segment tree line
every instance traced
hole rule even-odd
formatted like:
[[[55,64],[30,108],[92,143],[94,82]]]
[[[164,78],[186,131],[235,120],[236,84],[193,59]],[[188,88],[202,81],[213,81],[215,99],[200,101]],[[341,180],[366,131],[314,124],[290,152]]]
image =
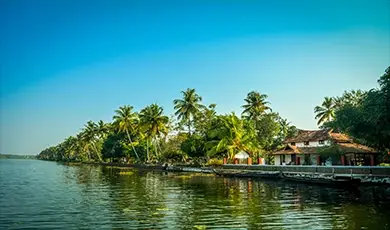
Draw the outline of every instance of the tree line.
[[[331,128],[339,132],[345,133],[352,137],[357,142],[374,148],[384,153],[385,157],[390,150],[390,67],[388,67],[383,75],[378,80],[378,87],[372,89],[367,91],[358,90],[346,91],[340,96],[336,97],[326,97],[320,106],[316,106],[314,110],[318,124],[322,128]]]
[[[122,106],[115,111],[111,122],[106,123],[101,120],[97,122],[88,121],[77,135],[69,137],[57,145],[45,149],[38,155],[39,159],[56,161],[87,162],[114,162],[121,161],[143,163],[170,162],[206,162],[212,158],[219,159],[226,157],[230,159],[241,150],[248,152],[254,157],[269,157],[271,152],[280,147],[285,138],[296,134],[297,129],[277,113],[272,111],[266,95],[255,91],[248,93],[244,101],[241,117],[233,113],[223,115],[216,112],[216,104],[204,105],[201,96],[193,89],[182,90],[182,97],[173,101],[175,111],[174,116],[169,117],[165,115],[162,107],[157,104],[151,104],[139,111],[134,111],[133,107],[129,105]]]
[[[204,105],[202,98],[194,89],[188,89],[182,92],[182,97],[173,101],[175,113],[170,117],[164,114],[163,108],[157,104],[151,104],[139,111],[134,111],[133,107],[129,105],[122,106],[114,111],[112,122],[105,123],[101,120],[97,122],[89,121],[85,124],[81,132],[74,136],[69,137],[59,144],[45,149],[38,155],[39,159],[58,161],[91,162],[116,162],[122,160],[129,162],[147,163],[166,162],[203,162],[212,158],[221,159],[225,157],[232,159],[235,154],[241,150],[248,152],[253,158],[264,157],[271,161],[273,157],[270,153],[282,147],[284,139],[296,135],[298,129],[277,113],[273,111],[267,99],[267,95],[254,91],[249,92],[244,100],[241,116],[234,113],[226,114],[218,114],[216,110],[216,104]],[[372,147],[386,154],[390,149],[390,66],[378,80],[379,87],[367,91],[359,90],[345,91],[341,96],[325,98],[322,104],[314,108],[315,117],[318,121],[319,128],[330,128],[338,132],[345,133],[352,137],[356,142]]]

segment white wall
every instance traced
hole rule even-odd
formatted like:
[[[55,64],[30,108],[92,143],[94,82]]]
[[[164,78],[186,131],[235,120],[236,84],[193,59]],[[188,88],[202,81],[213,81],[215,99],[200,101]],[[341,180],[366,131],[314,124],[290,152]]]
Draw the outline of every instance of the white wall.
[[[290,162],[291,162],[291,155],[285,155],[285,162],[286,164]]]
[[[280,161],[281,157],[280,155],[275,155],[274,162],[275,165],[280,165]]]
[[[325,140],[323,145],[320,145],[318,141],[311,141],[310,140],[309,145],[304,145],[304,142],[299,142],[295,143],[295,146],[298,147],[318,147],[329,146],[331,144],[329,140]]]
[[[281,163],[282,155],[275,155],[274,164],[277,165],[281,165]],[[291,155],[285,155],[285,161],[284,161],[287,165],[291,160]]]

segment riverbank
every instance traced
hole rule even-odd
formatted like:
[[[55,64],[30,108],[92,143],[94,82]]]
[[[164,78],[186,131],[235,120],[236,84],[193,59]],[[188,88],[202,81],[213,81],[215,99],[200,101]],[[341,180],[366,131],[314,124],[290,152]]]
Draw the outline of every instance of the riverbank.
[[[297,166],[284,166],[262,165],[238,165],[228,164],[220,166],[198,167],[186,165],[159,165],[137,164],[109,163],[85,163],[87,164],[122,167],[133,168],[144,170],[153,170],[173,172],[191,172],[215,174],[219,176],[228,177],[237,177],[258,178],[278,180],[286,180],[307,183],[338,185],[346,186],[351,185],[385,185],[390,186],[390,167],[382,166]]]

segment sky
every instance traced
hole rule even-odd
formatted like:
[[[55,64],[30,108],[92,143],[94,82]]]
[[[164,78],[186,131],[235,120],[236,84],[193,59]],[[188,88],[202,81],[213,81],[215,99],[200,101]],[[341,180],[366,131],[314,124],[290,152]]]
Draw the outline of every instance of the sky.
[[[377,87],[377,80],[390,64],[390,0],[358,0],[283,0],[267,1],[241,0],[153,1],[117,0],[113,1],[61,0],[1,0],[0,8],[0,153],[25,154],[37,154],[44,148],[57,144],[69,136],[77,134],[88,120],[98,120],[111,121],[115,109],[122,105],[133,105],[137,111],[152,103],[162,105],[167,116],[173,114],[173,100],[181,97],[180,91],[193,87],[203,98],[205,104],[216,103],[218,112],[222,114],[233,112],[240,114],[245,95],[253,90],[266,94],[273,110],[301,129],[317,129],[313,108],[322,102],[324,96],[339,96],[344,90],[359,89],[365,90]]]

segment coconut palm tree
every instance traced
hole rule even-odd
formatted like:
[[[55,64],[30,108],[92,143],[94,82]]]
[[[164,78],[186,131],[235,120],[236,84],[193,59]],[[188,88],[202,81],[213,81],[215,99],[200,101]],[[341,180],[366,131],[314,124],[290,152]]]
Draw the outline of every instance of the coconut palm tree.
[[[335,114],[335,106],[334,99],[330,97],[325,97],[325,98],[321,106],[316,106],[314,109],[315,115],[316,113],[315,119],[319,119],[318,120],[317,124],[319,125],[325,122],[330,121],[334,118]]]
[[[85,125],[81,134],[81,137],[83,141],[91,145],[93,148],[95,152],[95,153],[100,161],[102,160],[99,152],[96,146],[97,132],[97,124],[92,121],[88,121],[86,125]]]
[[[291,123],[287,121],[289,120],[281,118],[279,119],[280,131],[283,136],[286,136],[288,133],[290,129]]]
[[[77,153],[77,138],[71,136],[67,138],[66,138],[62,144],[63,144],[64,148],[64,152],[66,160],[73,160],[75,157]]]
[[[149,141],[151,141],[154,145],[156,155],[158,155],[157,147],[159,138],[168,134],[169,119],[168,116],[163,115],[163,108],[155,104],[153,104],[148,106],[141,110],[140,115],[141,126],[147,138],[147,155],[148,161],[150,160],[149,149]]]
[[[233,113],[226,116],[219,116],[222,126],[217,129],[213,130],[209,133],[209,137],[213,140],[208,142],[208,146],[211,147],[208,152],[208,155],[214,155],[219,152],[226,152],[230,159],[234,158],[234,154],[242,150],[249,152],[251,152],[256,149],[255,136],[255,130],[248,127],[245,123],[246,121],[239,118]]]
[[[271,104],[266,100],[268,96],[265,94],[259,94],[261,93],[254,91],[252,91],[248,93],[246,98],[244,99],[246,103],[242,106],[244,109],[242,113],[242,115],[248,119],[257,121],[260,117],[262,115],[268,110],[272,111],[271,110],[271,108],[267,105]]]
[[[134,144],[131,138],[130,133],[130,132],[134,132],[137,128],[138,122],[138,117],[137,113],[132,112],[133,108],[132,106],[126,105],[125,106],[121,106],[119,109],[115,110],[115,114],[113,117],[114,122],[113,125],[116,126],[119,131],[122,132],[122,131],[126,133],[129,141],[136,156],[137,160],[140,160],[139,156],[134,146]]]
[[[186,91],[182,91],[183,97],[182,99],[175,99],[174,102],[175,115],[178,116],[178,119],[183,121],[187,124],[188,128],[189,135],[191,135],[191,122],[195,115],[201,111],[201,110],[206,108],[205,106],[201,104],[202,100],[202,97],[197,94],[195,90],[196,89],[192,89],[188,88]]]
[[[98,137],[102,139],[103,138],[105,138],[110,131],[110,123],[105,123],[101,120],[99,120],[97,124],[96,130],[97,128],[97,133]]]

